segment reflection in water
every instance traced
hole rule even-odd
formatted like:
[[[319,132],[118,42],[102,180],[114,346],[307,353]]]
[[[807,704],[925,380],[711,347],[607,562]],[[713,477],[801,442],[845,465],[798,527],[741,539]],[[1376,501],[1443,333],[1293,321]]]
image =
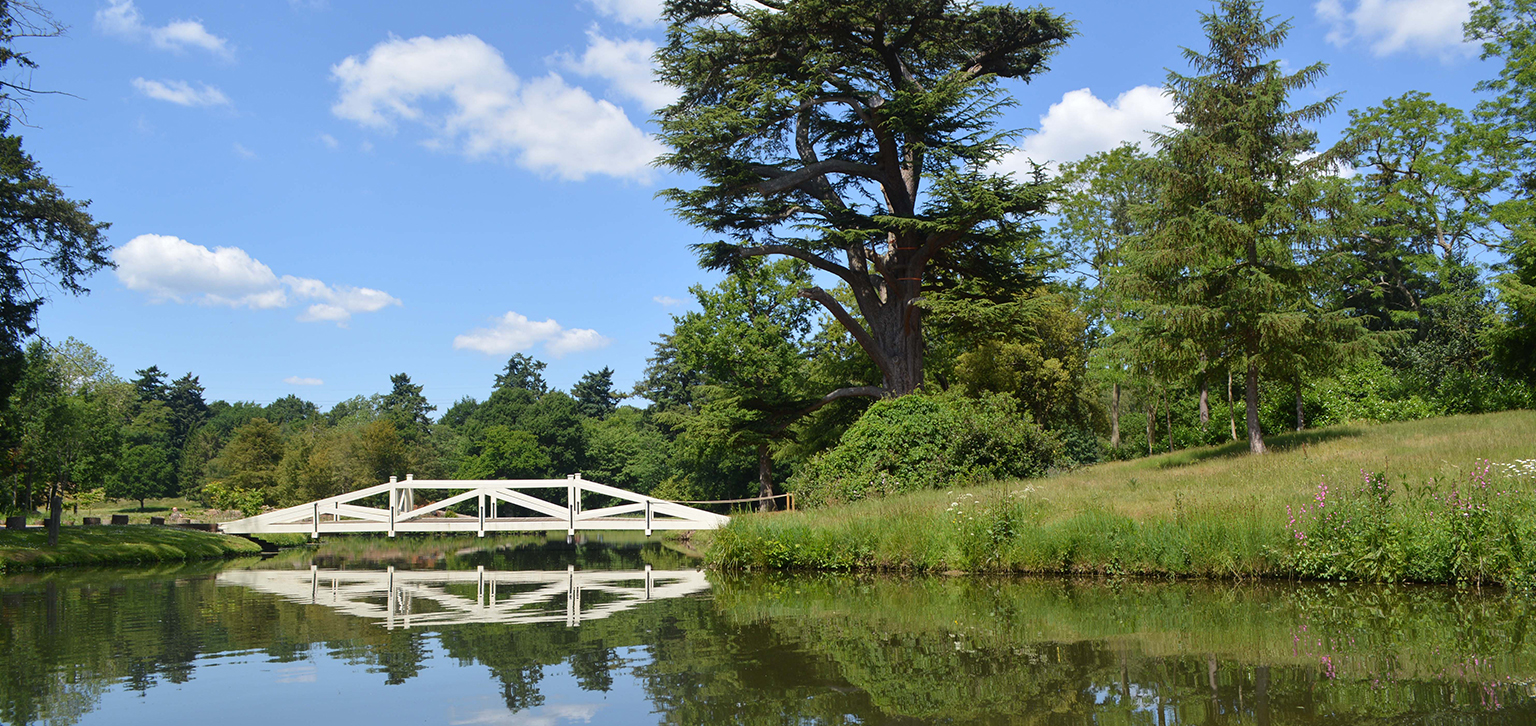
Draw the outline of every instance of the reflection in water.
[[[222,563],[158,569],[60,572],[0,579],[0,723],[160,724],[184,714],[217,714],[222,726],[292,720],[334,723],[582,724],[1061,724],[1313,726],[1362,723],[1535,724],[1536,645],[1526,634],[1535,621],[1527,598],[1447,589],[818,576],[734,577],[675,568],[669,555],[645,549],[614,555],[618,570],[581,569],[609,555],[538,545],[545,569],[528,571],[497,564],[537,560],[534,554],[449,554],[441,571],[314,569],[296,553],[262,563]]]
[[[705,573],[696,570],[654,571],[649,564],[640,571],[576,571],[573,566],[566,571],[488,571],[481,567],[474,571],[398,571],[392,566],[384,571],[321,570],[313,565],[309,571],[233,570],[219,573],[215,580],[222,585],[236,585],[279,596],[293,603],[322,605],[341,613],[383,623],[387,628],[499,623],[510,624],[563,623],[569,627],[631,609],[642,602],[695,595],[710,589]]]

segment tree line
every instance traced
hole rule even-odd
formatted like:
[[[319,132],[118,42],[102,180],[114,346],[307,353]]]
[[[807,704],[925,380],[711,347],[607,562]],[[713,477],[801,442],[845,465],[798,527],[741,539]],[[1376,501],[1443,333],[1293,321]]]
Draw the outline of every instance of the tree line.
[[[3,434],[12,507],[27,507],[48,489],[185,494],[245,509],[314,499],[401,475],[483,478],[572,474],[674,499],[712,499],[814,489],[827,501],[989,477],[1030,476],[1058,467],[1232,441],[1260,454],[1273,433],[1351,420],[1385,421],[1528,407],[1536,400],[1536,216],[1534,1],[1478,1],[1465,32],[1498,67],[1474,109],[1458,109],[1417,91],[1349,112],[1349,129],[1326,148],[1311,126],[1340,109],[1341,96],[1296,104],[1327,75],[1322,63],[1283,68],[1278,58],[1291,26],[1252,0],[1223,0],[1200,18],[1208,47],[1185,50],[1188,70],[1167,73],[1176,118],[1144,147],[1126,146],[1051,168],[1030,161],[1024,174],[1000,170],[1016,139],[997,119],[1015,100],[1006,82],[1028,83],[1074,35],[1072,22],[1051,10],[948,0],[669,0],[657,74],[681,94],[656,116],[665,165],[699,184],[661,192],[678,216],[717,238],[696,248],[703,267],[728,273],[718,285],[693,287],[694,311],[675,317],[633,391],[615,391],[609,368],[590,373],[568,392],[549,389],[538,360],[513,355],[483,401],[466,397],[438,415],[406,373],[393,377],[388,393],[345,401],[327,412],[292,396],[269,404],[204,402],[195,375],[170,381],[155,367],[120,382],[80,344],[24,346],[39,296],[7,323]],[[66,222],[35,228],[33,240],[64,261],[50,268],[65,289],[104,265],[100,226],[61,196]]]

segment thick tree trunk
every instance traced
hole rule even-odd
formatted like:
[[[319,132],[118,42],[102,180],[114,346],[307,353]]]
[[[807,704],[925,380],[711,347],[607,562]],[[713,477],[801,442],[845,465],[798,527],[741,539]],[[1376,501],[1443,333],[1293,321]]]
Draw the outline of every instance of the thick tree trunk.
[[[759,497],[771,497],[773,493],[772,462],[770,451],[768,444],[764,443],[759,445],[758,452]],[[765,499],[759,502],[759,511],[763,512],[772,511],[776,508],[774,499]]]
[[[1120,426],[1120,410],[1121,388],[1119,382],[1113,384],[1110,410],[1111,424],[1111,444],[1112,448],[1118,449],[1121,443]]]
[[[919,308],[904,304],[899,307],[887,303],[883,318],[879,336],[888,364],[883,371],[883,384],[888,396],[896,397],[915,392],[923,383],[924,351]],[[895,314],[901,308],[906,308],[907,315]]]
[[[1227,376],[1227,395],[1229,406],[1229,420],[1231,441],[1238,441],[1238,434],[1235,419],[1235,402],[1233,392],[1233,376],[1229,369]]]
[[[892,398],[915,392],[923,383],[924,350],[921,311],[914,303],[921,287],[915,279],[899,280],[882,292],[876,290],[867,282],[853,286],[862,320],[852,314],[829,293],[819,287],[802,290],[799,295],[820,303],[850,334],[881,371],[883,394]]]
[[[1248,438],[1251,453],[1262,454],[1266,451],[1259,419],[1259,402],[1258,371],[1256,363],[1250,362],[1246,373],[1245,392],[1246,418]]]
[[[1305,426],[1303,392],[1299,380],[1296,387],[1295,409],[1296,415],[1296,432],[1303,431]]]

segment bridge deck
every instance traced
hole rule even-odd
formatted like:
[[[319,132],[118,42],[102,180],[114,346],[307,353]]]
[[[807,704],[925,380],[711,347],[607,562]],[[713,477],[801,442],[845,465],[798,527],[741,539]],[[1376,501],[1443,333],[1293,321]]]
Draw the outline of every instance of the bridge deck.
[[[728,523],[730,517],[584,480],[577,475],[561,480],[393,480],[388,483],[219,525],[222,532],[237,534],[286,533],[309,532],[314,538],[323,533],[373,533],[474,532],[482,536],[487,532],[516,532],[565,530],[572,535],[579,530],[627,530],[632,531],[717,529]],[[588,495],[610,501],[618,500],[619,504],[583,510],[583,497]],[[476,501],[477,516],[452,513],[450,507]],[[565,502],[555,502],[532,495],[536,492],[563,495]],[[431,502],[418,503],[418,493],[436,491],[439,496]],[[534,514],[517,517],[500,516],[507,508]],[[387,508],[365,505],[363,500],[387,500]]]

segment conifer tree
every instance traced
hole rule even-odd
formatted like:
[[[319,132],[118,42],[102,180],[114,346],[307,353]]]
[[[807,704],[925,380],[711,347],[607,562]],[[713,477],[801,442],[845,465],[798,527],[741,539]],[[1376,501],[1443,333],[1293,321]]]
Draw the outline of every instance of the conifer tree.
[[[1318,223],[1322,178],[1341,152],[1332,150],[1313,156],[1317,135],[1303,126],[1326,115],[1337,105],[1337,96],[1294,108],[1289,95],[1315,85],[1327,67],[1318,62],[1286,75],[1271,54],[1283,45],[1291,23],[1264,16],[1261,4],[1252,0],[1222,0],[1214,12],[1201,14],[1209,51],[1183,50],[1194,75],[1169,72],[1167,87],[1176,105],[1179,128],[1154,136],[1162,161],[1157,170],[1160,192],[1153,231],[1128,251],[1128,277],[1142,338],[1165,375],[1180,369],[1193,372],[1203,357],[1243,375],[1250,451],[1260,454],[1266,449],[1259,421],[1259,386],[1262,378],[1294,376],[1299,358],[1332,360],[1360,338],[1360,324],[1341,312],[1322,309],[1309,282],[1308,254],[1321,233]]]
[[[924,345],[921,294],[966,280],[980,282],[1004,300],[1039,282],[1022,263],[1036,238],[1033,221],[1044,209],[1050,188],[1039,171],[1023,180],[990,169],[1013,146],[995,122],[1000,109],[1012,102],[1001,90],[1001,79],[1028,80],[1046,69],[1046,62],[1072,32],[1069,21],[1044,9],[981,4],[972,0],[668,0],[668,43],[657,52],[660,79],[681,90],[681,99],[660,113],[661,139],[672,148],[660,161],[672,169],[701,178],[698,188],[663,191],[682,219],[728,239],[699,247],[705,268],[737,268],[745,257],[790,256],[836,278],[852,292],[853,310],[822,287],[810,286],[799,293],[821,305],[845,328],[882,372],[882,388],[848,386],[836,395],[905,395],[923,383]]]

